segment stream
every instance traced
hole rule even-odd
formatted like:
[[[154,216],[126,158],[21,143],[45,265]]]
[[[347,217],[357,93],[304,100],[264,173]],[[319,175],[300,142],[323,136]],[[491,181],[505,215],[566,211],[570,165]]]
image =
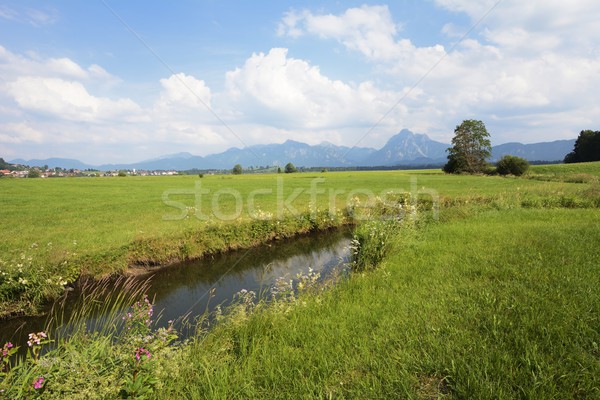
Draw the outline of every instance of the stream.
[[[225,306],[243,289],[257,293],[268,293],[278,278],[293,279],[299,274],[306,274],[310,269],[321,274],[321,279],[326,279],[332,272],[345,269],[350,257],[349,246],[352,235],[348,229],[313,233],[289,239],[277,241],[250,249],[238,250],[196,260],[181,263],[158,269],[145,275],[132,278],[139,281],[149,280],[148,297],[154,300],[155,315],[161,315],[157,323],[158,327],[168,325],[168,320],[176,321],[175,327],[183,339],[195,331],[190,325],[182,323],[182,317],[187,315],[187,320],[192,322],[199,316],[214,310],[217,305]],[[46,330],[48,314],[34,317],[18,317],[3,321],[0,325],[0,344],[10,341],[19,346],[26,347],[28,333]],[[67,317],[83,295],[81,289],[76,287],[67,297],[64,308]],[[52,339],[54,332],[49,332]]]

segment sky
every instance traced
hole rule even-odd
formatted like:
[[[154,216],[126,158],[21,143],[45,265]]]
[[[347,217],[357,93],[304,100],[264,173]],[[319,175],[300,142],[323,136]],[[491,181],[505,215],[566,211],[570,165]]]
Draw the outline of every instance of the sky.
[[[294,140],[316,145],[324,141],[339,145],[380,148],[403,127],[449,144],[455,127],[467,118],[484,121],[494,145],[513,141],[528,143],[575,138],[582,129],[600,129],[600,3],[596,0],[400,0],[387,3],[366,1],[290,1],[262,2],[202,0],[161,1],[73,0],[0,0],[0,156],[7,160],[57,157],[72,158],[91,164],[136,162],[178,152],[206,155],[230,148]]]

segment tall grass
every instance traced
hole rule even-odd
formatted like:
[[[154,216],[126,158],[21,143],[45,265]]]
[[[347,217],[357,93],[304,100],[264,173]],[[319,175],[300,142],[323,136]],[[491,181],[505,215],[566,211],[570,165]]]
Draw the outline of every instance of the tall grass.
[[[35,334],[48,339],[39,343],[28,342],[28,349],[12,356],[0,373],[0,396],[8,398],[71,398],[75,399],[104,398],[146,398],[162,385],[165,376],[161,375],[161,368],[156,368],[156,359],[167,360],[175,351],[170,345],[178,337],[173,327],[154,329],[156,318],[153,314],[152,302],[145,296],[148,286],[148,282],[121,277],[117,279],[108,279],[84,284],[80,290],[79,301],[68,310],[63,303],[57,302],[51,313],[45,330]]]
[[[136,299],[125,296],[111,306],[116,318],[104,320],[106,327],[96,334],[84,329],[69,339],[60,339],[56,349],[9,372],[0,385],[7,397],[82,398],[111,398],[122,396],[137,398],[415,398],[594,398],[600,396],[599,331],[600,296],[596,288],[600,285],[599,214],[585,210],[553,209],[496,210],[487,208],[449,215],[443,222],[430,221],[407,236],[402,229],[389,237],[391,245],[377,268],[355,274],[327,290],[311,290],[292,297],[281,295],[270,305],[252,302],[252,293],[244,293],[209,332],[201,329],[195,338],[178,346],[170,346],[175,332],[155,330],[140,318],[132,335],[126,329],[115,334],[125,303]],[[100,286],[81,312],[73,313],[76,322],[95,310],[96,301],[103,298],[106,286]],[[42,376],[44,380],[41,390],[34,387]],[[144,291],[138,286],[131,294],[139,295]],[[146,311],[143,300],[137,310]]]
[[[382,267],[366,274],[357,275],[321,295],[304,297],[292,307],[283,309],[269,308],[251,316],[242,324],[223,324],[184,351],[184,368],[161,396],[196,398],[432,398],[597,398],[600,394],[600,380],[598,316],[600,297],[596,288],[600,284],[598,214],[572,210],[519,210],[515,211],[485,211],[467,219],[455,218],[451,221],[430,225],[413,237],[398,236]]]

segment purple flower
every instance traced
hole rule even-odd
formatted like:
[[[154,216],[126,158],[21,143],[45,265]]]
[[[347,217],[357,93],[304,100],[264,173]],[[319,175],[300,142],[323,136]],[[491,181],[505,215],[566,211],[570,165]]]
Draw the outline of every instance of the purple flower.
[[[47,338],[47,334],[46,333],[42,331],[43,332],[34,333],[30,333],[28,336],[29,340],[27,342],[28,346],[31,347],[35,344],[36,345],[40,345],[42,340]]]
[[[9,353],[9,350],[15,346],[10,342],[8,342],[3,346],[1,356],[2,354],[2,358],[7,357]]]
[[[147,359],[150,359],[151,357],[151,353],[146,349],[142,347],[141,347],[137,349],[135,353],[135,357],[137,361],[140,361],[142,355],[146,355]]]
[[[34,381],[33,388],[37,390],[42,388],[45,380],[43,377],[39,377]]]

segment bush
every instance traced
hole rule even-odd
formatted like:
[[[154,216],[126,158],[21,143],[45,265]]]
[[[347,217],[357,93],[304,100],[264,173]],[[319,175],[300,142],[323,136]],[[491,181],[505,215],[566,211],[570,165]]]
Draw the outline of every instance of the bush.
[[[293,173],[297,172],[297,168],[295,167],[293,163],[289,162],[291,163],[286,164],[285,168],[284,169],[285,173]]]
[[[528,169],[530,165],[527,160],[519,157],[510,155],[502,156],[497,165],[497,172],[501,175],[506,175],[511,174],[516,176],[520,176],[524,174]]]

